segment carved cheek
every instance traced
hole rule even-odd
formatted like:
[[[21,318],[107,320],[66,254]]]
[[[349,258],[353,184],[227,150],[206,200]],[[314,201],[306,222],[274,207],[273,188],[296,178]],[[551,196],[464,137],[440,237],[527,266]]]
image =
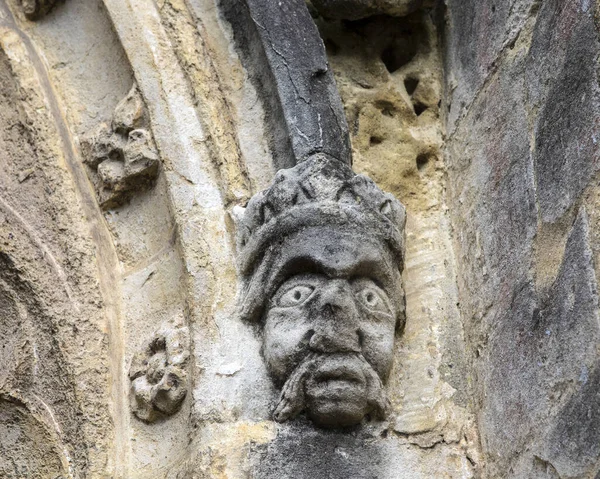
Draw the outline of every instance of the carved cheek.
[[[304,357],[311,324],[306,319],[305,307],[296,308],[273,308],[268,311],[263,332],[263,354],[271,374],[278,379],[284,380]]]

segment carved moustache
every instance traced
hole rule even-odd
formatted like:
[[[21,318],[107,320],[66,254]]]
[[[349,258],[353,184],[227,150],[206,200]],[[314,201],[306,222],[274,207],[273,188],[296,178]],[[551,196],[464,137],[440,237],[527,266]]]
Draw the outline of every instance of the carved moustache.
[[[346,353],[326,354],[310,352],[292,373],[284,385],[272,417],[278,422],[283,422],[292,419],[307,408],[306,391],[306,386],[311,380],[317,382],[328,379],[319,377],[319,369],[324,362],[333,357],[342,360],[342,364],[348,361],[357,362],[360,366],[358,374],[354,368],[343,369],[337,378],[328,376],[333,379],[338,379],[350,382],[364,382],[366,390],[366,399],[370,413],[379,419],[384,419],[390,408],[390,404],[380,377],[361,353]]]

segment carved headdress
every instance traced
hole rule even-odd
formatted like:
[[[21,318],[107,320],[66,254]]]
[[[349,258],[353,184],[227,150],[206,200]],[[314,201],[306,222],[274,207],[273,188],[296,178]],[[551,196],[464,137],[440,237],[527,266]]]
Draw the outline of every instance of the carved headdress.
[[[299,272],[305,272],[307,267],[324,270],[336,268],[336,258],[366,251],[371,253],[372,265],[382,283],[389,284],[399,308],[399,329],[404,325],[404,297],[398,281],[404,266],[404,231],[406,216],[404,207],[393,195],[383,192],[369,177],[355,174],[348,165],[320,153],[292,168],[278,171],[271,187],[255,195],[249,203],[238,229],[239,270],[242,280],[240,306],[242,319],[253,321],[260,320],[266,303],[286,277]]]

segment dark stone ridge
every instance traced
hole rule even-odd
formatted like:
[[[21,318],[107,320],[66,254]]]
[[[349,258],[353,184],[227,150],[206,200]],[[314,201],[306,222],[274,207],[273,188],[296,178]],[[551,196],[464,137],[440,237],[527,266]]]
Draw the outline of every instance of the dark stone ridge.
[[[340,19],[356,20],[375,15],[382,14],[397,16],[405,16],[425,6],[431,6],[434,2],[430,0],[312,0],[312,5],[323,15],[329,18]]]
[[[271,147],[277,169],[291,167],[317,153],[325,153],[347,164],[351,164],[351,149],[347,124],[335,82],[327,61],[324,44],[303,0],[270,1],[258,0],[221,0],[221,7],[226,18],[232,25],[236,42],[242,52],[242,60],[262,98],[271,132]]]
[[[536,170],[538,199],[542,221],[554,223],[575,203],[600,166],[599,142],[600,138],[600,89],[597,68],[599,59],[600,43],[594,21],[594,10],[583,2],[564,0],[551,0],[543,3],[538,14],[527,62],[528,95],[533,107],[540,110],[535,125],[535,147],[533,155]]]

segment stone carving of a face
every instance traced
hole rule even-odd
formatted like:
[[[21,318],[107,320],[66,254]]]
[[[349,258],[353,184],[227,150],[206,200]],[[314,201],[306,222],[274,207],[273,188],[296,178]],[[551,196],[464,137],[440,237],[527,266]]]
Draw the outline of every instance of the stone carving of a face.
[[[259,215],[264,228],[264,206],[275,199],[281,207],[282,191],[275,191],[278,185],[291,195],[292,204],[283,215],[269,205],[271,217],[266,223],[273,227],[273,237],[247,235],[245,244],[255,253],[253,269],[246,286],[242,312],[262,322],[263,352],[267,368],[275,383],[283,389],[274,411],[274,420],[285,421],[303,412],[317,425],[323,427],[346,427],[358,424],[366,417],[383,419],[389,407],[384,387],[392,365],[395,338],[404,321],[404,300],[401,283],[404,211],[398,202],[379,190],[370,180],[356,175],[346,166],[332,160],[325,171],[321,161],[311,165],[301,164],[260,198],[262,211]],[[303,201],[294,203],[295,187],[309,196]],[[253,248],[252,241],[263,240],[262,248]],[[390,219],[397,220],[397,228]],[[253,223],[247,222],[251,232]],[[351,192],[344,201],[345,192]]]

